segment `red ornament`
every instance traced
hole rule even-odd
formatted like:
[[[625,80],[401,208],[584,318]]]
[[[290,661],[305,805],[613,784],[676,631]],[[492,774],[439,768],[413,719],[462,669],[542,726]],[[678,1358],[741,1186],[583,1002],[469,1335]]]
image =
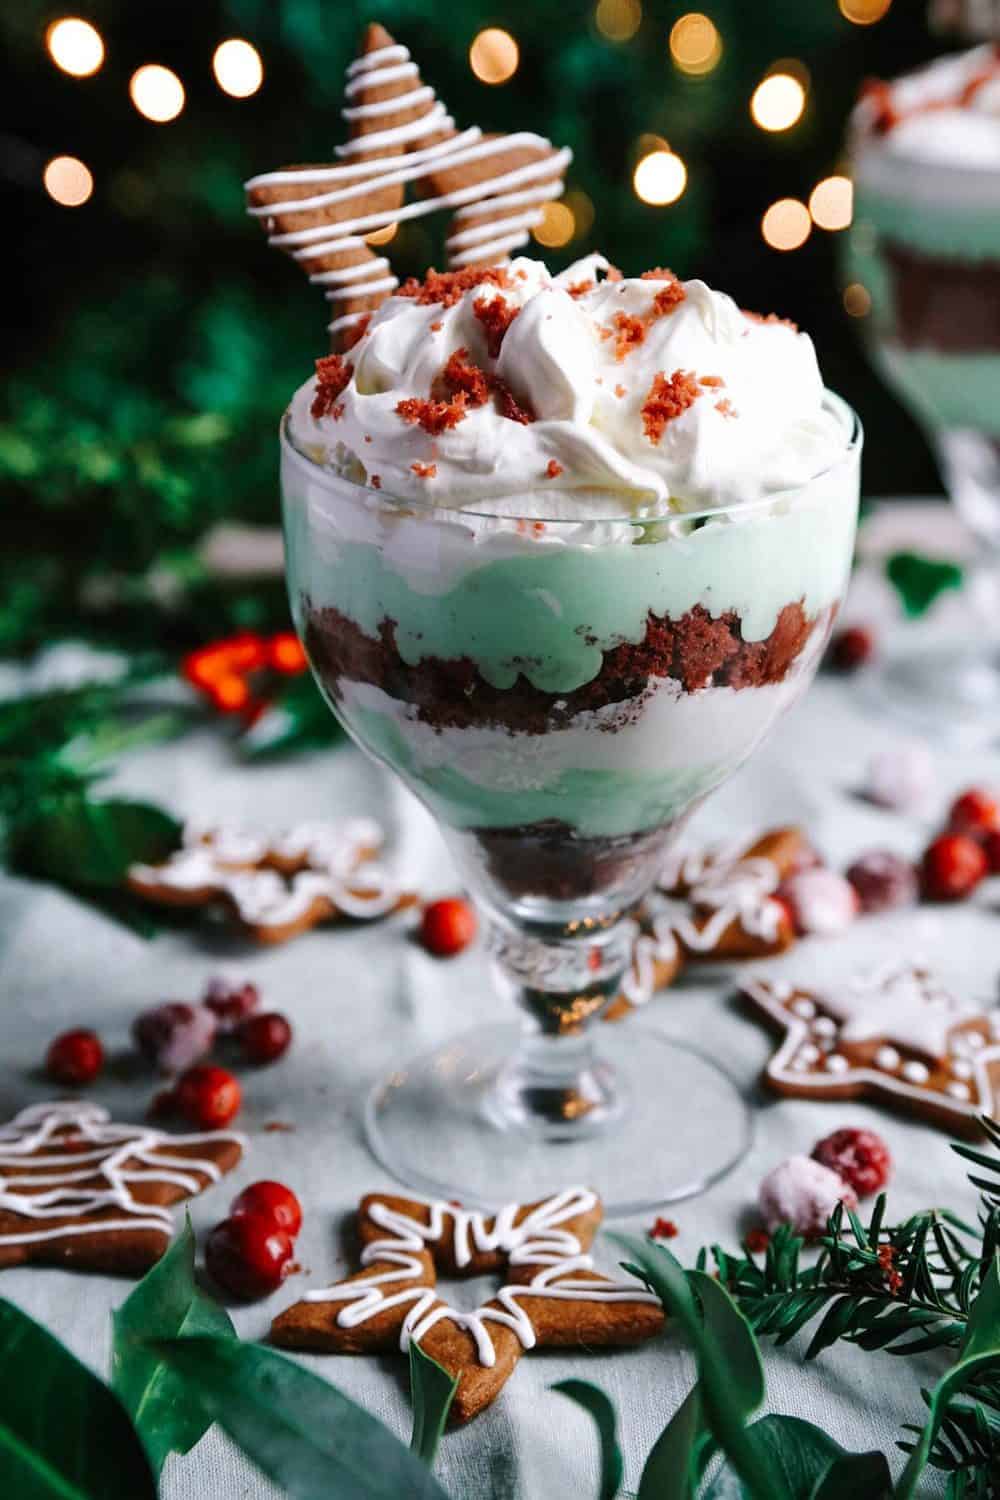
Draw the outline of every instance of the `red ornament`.
[[[476,913],[470,903],[460,898],[446,898],[428,904],[423,911],[420,930],[420,940],[427,951],[437,957],[451,957],[463,951],[474,939],[477,929]]]
[[[270,638],[268,645],[269,664],[274,670],[283,675],[299,675],[307,669],[308,663],[304,650],[298,637],[294,632],[289,631],[278,633]]]
[[[292,1238],[269,1218],[242,1213],[223,1221],[212,1230],[206,1243],[205,1261],[209,1274],[226,1291],[242,1300],[252,1300],[266,1296],[278,1288],[287,1273],[293,1252]]]
[[[1000,830],[1000,803],[993,794],[982,788],[970,788],[955,799],[949,813],[948,826],[951,831],[978,836]]]
[[[854,672],[871,660],[875,653],[875,638],[871,630],[860,625],[845,628],[834,637],[829,648],[828,659],[830,667],[836,671],[844,673]]]
[[[866,1129],[842,1128],[819,1141],[812,1151],[813,1159],[835,1172],[854,1189],[859,1197],[869,1196],[879,1191],[887,1185],[892,1169],[891,1155],[885,1142],[874,1132]]]
[[[923,894],[927,900],[948,902],[962,900],[971,893],[989,871],[987,857],[981,845],[967,834],[949,833],[940,836],[932,842],[925,852],[921,866]]]
[[[294,1193],[282,1183],[270,1180],[261,1180],[248,1186],[235,1198],[230,1206],[230,1213],[233,1218],[248,1215],[270,1220],[278,1228],[293,1238],[299,1233],[302,1221],[302,1210],[298,1199]]]
[[[285,631],[266,637],[247,631],[208,644],[187,655],[181,665],[182,676],[193,686],[203,693],[220,713],[240,716],[248,726],[256,720],[266,708],[277,678],[297,675],[306,670],[307,662],[301,645],[293,632]]]
[[[89,1029],[74,1029],[61,1034],[51,1044],[46,1055],[46,1070],[50,1078],[61,1084],[70,1086],[88,1084],[100,1073],[104,1062],[103,1047],[97,1035]]]
[[[215,1065],[199,1065],[189,1069],[181,1075],[174,1091],[176,1107],[180,1114],[193,1125],[204,1130],[225,1127],[235,1116],[241,1107],[242,1093],[238,1080],[227,1070]]]
[[[252,1063],[265,1064],[278,1060],[287,1050],[292,1040],[292,1028],[287,1019],[279,1012],[265,1012],[248,1017],[239,1030],[239,1038],[246,1060]]]

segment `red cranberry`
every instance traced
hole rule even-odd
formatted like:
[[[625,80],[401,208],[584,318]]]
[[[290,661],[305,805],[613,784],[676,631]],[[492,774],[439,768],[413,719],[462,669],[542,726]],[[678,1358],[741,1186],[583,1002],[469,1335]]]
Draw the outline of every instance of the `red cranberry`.
[[[239,1031],[239,1040],[247,1061],[259,1064],[271,1063],[281,1057],[289,1047],[292,1037],[292,1027],[283,1015],[277,1012],[264,1012],[252,1016],[244,1022]]]
[[[227,1034],[237,1030],[250,1014],[258,1009],[260,996],[257,987],[249,982],[238,985],[218,976],[208,983],[202,1002],[215,1016],[220,1031]]]
[[[464,950],[474,939],[477,929],[477,919],[473,907],[462,898],[446,898],[428,904],[424,909],[421,920],[420,935],[421,942],[428,952],[439,957],[453,956]]]
[[[979,836],[1000,830],[1000,804],[994,795],[982,788],[970,788],[955,799],[949,813],[948,826],[951,831]]]
[[[97,1035],[89,1029],[75,1029],[63,1033],[54,1039],[47,1051],[45,1067],[50,1078],[63,1085],[81,1085],[91,1082],[101,1071],[104,1061],[103,1047]]]
[[[830,645],[828,657],[830,667],[837,672],[852,673],[871,660],[875,652],[875,637],[870,629],[861,625],[847,627],[835,635]]]
[[[940,836],[932,842],[925,852],[922,863],[922,886],[925,897],[932,901],[948,902],[961,900],[971,893],[988,872],[987,856],[979,843],[967,834],[949,833]]]
[[[216,1018],[206,1007],[179,1002],[168,1002],[142,1012],[133,1022],[132,1035],[136,1045],[150,1063],[164,1073],[178,1072],[190,1067],[204,1056],[211,1049],[216,1033]]]
[[[241,1107],[242,1095],[239,1081],[228,1070],[212,1065],[200,1065],[189,1069],[179,1078],[175,1091],[176,1108],[183,1117],[198,1128],[207,1130],[226,1126],[235,1116]]]
[[[915,870],[911,862],[890,851],[884,850],[873,850],[859,857],[847,870],[846,877],[856,892],[862,913],[873,913],[913,904],[918,897],[918,883]]]
[[[777,895],[786,902],[791,912],[797,933],[806,935],[831,936],[846,930],[858,913],[858,898],[852,886],[837,872],[823,868],[814,868],[791,876],[779,886]]]
[[[812,1152],[813,1159],[834,1171],[862,1197],[876,1193],[887,1185],[892,1171],[892,1161],[888,1147],[879,1135],[867,1129],[842,1128],[819,1141]]]
[[[1000,874],[1000,829],[987,834],[983,841],[983,849],[986,856],[990,873],[995,874]]]
[[[302,1221],[302,1210],[298,1199],[294,1193],[282,1183],[270,1180],[261,1180],[248,1186],[234,1199],[230,1206],[231,1217],[250,1215],[270,1220],[273,1224],[293,1238],[299,1233]]]
[[[209,1274],[226,1292],[245,1300],[253,1300],[268,1295],[279,1287],[288,1270],[293,1251],[291,1237],[268,1218],[245,1214],[224,1220],[211,1231],[205,1246],[205,1261]]]

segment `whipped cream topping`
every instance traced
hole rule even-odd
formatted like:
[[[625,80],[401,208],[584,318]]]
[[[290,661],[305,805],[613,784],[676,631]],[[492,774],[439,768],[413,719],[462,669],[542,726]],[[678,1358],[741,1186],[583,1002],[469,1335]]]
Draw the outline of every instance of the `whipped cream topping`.
[[[350,376],[322,415],[312,415],[318,384],[310,378],[295,395],[289,416],[292,442],[309,456],[394,497],[451,508],[548,519],[646,516],[742,504],[804,483],[836,462],[849,440],[841,422],[824,405],[824,389],[811,339],[783,322],[758,320],[698,279],[677,284],[670,276],[614,279],[604,258],[594,254],[553,278],[542,263],[521,257],[497,274],[503,284],[481,283],[443,301],[397,294],[382,304],[345,360]],[[442,373],[456,351],[489,382],[490,396],[458,402],[458,416],[441,430],[399,412],[400,403],[455,400]],[[510,320],[498,340],[483,312],[499,297]],[[524,421],[510,416],[502,392],[511,394]]]
[[[852,115],[852,133],[857,147],[894,158],[905,158],[921,163],[1000,170],[1000,48],[989,44],[958,54],[941,57],[922,68],[890,83],[869,86]]]

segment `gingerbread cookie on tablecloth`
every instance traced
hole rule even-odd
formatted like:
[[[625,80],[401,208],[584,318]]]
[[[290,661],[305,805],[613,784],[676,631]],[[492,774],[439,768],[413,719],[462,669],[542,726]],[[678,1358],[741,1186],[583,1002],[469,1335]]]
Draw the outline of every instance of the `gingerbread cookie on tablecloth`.
[[[155,1128],[112,1123],[105,1108],[81,1101],[56,1101],[26,1108],[0,1129],[0,1268],[32,1261],[82,1270],[142,1274],[161,1257],[175,1228],[169,1205],[203,1192],[239,1163],[246,1139],[236,1132],[224,1131],[173,1136]]]
[[[335,1353],[375,1353],[407,1348],[414,1340],[459,1381],[451,1413],[456,1421],[469,1421],[495,1399],[523,1352],[536,1347],[633,1345],[659,1333],[664,1321],[659,1299],[635,1282],[608,1278],[595,1271],[588,1250],[603,1215],[599,1197],[585,1188],[570,1188],[532,1205],[509,1204],[492,1217],[441,1201],[429,1202],[382,1194],[365,1195],[358,1208],[362,1271],[328,1287],[310,1293],[273,1320],[270,1339],[283,1347]],[[506,1280],[495,1298],[471,1312],[457,1311],[436,1296],[437,1272],[464,1277],[500,1272]]]
[[[996,1116],[1000,1102],[1000,1010],[985,1011],[974,1003],[957,998],[924,969],[904,961],[840,985],[817,991],[776,980],[746,979],[740,989],[753,1007],[782,1034],[780,1047],[765,1068],[764,1080],[773,1091],[793,1097],[838,1100],[864,1097],[901,1108],[935,1125],[963,1135],[981,1135],[980,1115]]]
[[[658,990],[668,987],[687,961],[731,962],[774,956],[788,949],[796,937],[787,907],[773,897],[782,881],[812,857],[808,841],[798,828],[771,829],[752,842],[711,846],[695,851],[680,849],[670,855],[656,886],[641,906],[632,968],[623,983],[621,995],[605,1014],[605,1019],[619,1020],[633,1007],[647,1003]]]
[[[126,878],[129,891],[155,904],[170,907],[224,907],[243,931],[262,943],[279,944],[325,921],[337,919],[371,920],[415,904],[416,894],[404,890],[375,859],[384,837],[374,820],[357,818],[338,823],[304,823],[271,838],[235,829],[185,827],[181,848],[160,865],[132,865]]]

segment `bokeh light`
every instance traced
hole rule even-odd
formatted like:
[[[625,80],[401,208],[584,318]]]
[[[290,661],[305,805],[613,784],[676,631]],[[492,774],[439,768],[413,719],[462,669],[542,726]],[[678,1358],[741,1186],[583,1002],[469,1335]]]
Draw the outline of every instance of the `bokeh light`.
[[[369,246],[383,246],[393,240],[397,233],[399,226],[395,221],[382,228],[375,230],[364,236],[365,244]]]
[[[69,155],[62,155],[51,159],[45,167],[43,174],[43,184],[50,197],[62,206],[75,207],[87,202],[92,195],[94,184],[93,176],[87,166],[77,158]]]
[[[812,223],[809,211],[805,204],[795,198],[787,198],[776,201],[768,209],[762,218],[761,229],[764,240],[771,248],[781,251],[795,250],[804,244],[810,235]]]
[[[594,224],[595,210],[593,202],[587,193],[580,189],[572,189],[566,193],[562,201],[570,210],[574,219],[574,238],[586,238]]]
[[[892,0],[838,0],[840,12],[848,20],[855,24],[862,25],[871,25],[882,19],[889,11]]]
[[[573,237],[576,227],[575,219],[570,207],[563,202],[556,200],[545,204],[540,221],[532,228],[532,235],[539,244],[551,248],[558,248],[567,244]]]
[[[671,151],[661,149],[644,156],[636,165],[633,176],[633,184],[636,195],[645,203],[660,206],[675,202],[684,192],[687,181],[687,170],[681,158]]]
[[[703,76],[714,70],[722,57],[722,44],[719,32],[713,21],[705,13],[691,12],[681,17],[672,27],[669,39],[669,48],[674,65],[681,71],[691,76]]]
[[[772,132],[784,131],[795,125],[801,117],[805,106],[806,94],[802,82],[788,73],[776,72],[766,77],[756,88],[752,97],[750,108],[753,120],[762,129]]]
[[[142,66],[133,74],[129,84],[129,93],[136,110],[146,118],[157,123],[165,123],[177,117],[183,109],[185,101],[185,91],[179,77],[168,68],[155,64],[147,64]]]
[[[511,34],[500,28],[486,28],[478,33],[471,45],[469,55],[470,65],[474,74],[481,82],[491,85],[498,85],[507,82],[516,72],[519,62],[519,50],[517,42]]]
[[[642,9],[639,0],[598,0],[594,14],[594,21],[598,30],[607,40],[615,42],[628,42],[638,31],[642,18]]]
[[[813,222],[820,228],[831,231],[845,230],[851,223],[853,215],[853,184],[848,177],[837,175],[822,179],[814,188],[809,199],[809,209]]]
[[[846,286],[843,292],[843,306],[850,317],[861,318],[867,316],[871,309],[872,298],[868,290],[861,282],[854,282]]]
[[[263,79],[263,65],[259,54],[252,44],[243,39],[231,38],[219,44],[213,55],[212,64],[213,72],[220,88],[232,97],[241,98],[249,97],[260,89]]]
[[[105,50],[101,35],[91,23],[77,17],[66,17],[50,23],[45,34],[45,45],[54,63],[63,71],[75,77],[85,77],[93,75],[101,66],[104,60]]]

